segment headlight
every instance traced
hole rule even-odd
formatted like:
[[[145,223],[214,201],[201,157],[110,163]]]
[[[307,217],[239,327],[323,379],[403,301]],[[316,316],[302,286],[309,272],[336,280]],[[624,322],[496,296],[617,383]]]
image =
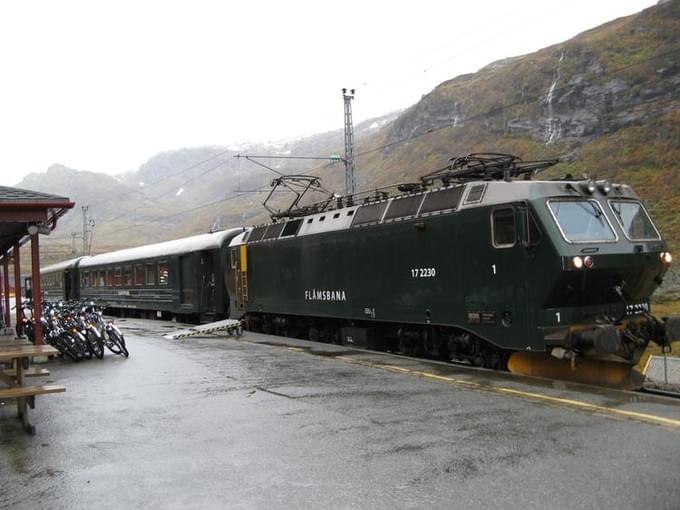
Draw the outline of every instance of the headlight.
[[[580,256],[576,256],[571,259],[571,264],[574,269],[579,270],[583,268],[584,264],[583,260]]]
[[[589,181],[581,182],[580,185],[581,189],[585,192],[592,195],[596,190],[597,189],[596,184],[593,180],[587,180]]]
[[[662,263],[666,265],[670,265],[672,262],[672,256],[670,252],[662,252],[660,255],[660,259]]]
[[[590,256],[586,256],[583,260],[583,264],[585,268],[590,269],[594,266],[594,261],[592,257]]]
[[[610,193],[612,188],[610,183],[608,181],[604,180],[600,180],[596,182],[598,188],[600,192],[606,195]]]

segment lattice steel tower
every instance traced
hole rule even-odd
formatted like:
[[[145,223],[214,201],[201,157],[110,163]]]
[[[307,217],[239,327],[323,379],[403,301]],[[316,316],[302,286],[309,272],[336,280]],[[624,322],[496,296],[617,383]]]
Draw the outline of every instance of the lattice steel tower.
[[[355,89],[351,89],[348,95],[347,88],[342,89],[344,102],[345,132],[345,156],[346,178],[346,195],[353,195],[356,191],[355,171],[354,152],[354,140],[351,101],[354,97]]]

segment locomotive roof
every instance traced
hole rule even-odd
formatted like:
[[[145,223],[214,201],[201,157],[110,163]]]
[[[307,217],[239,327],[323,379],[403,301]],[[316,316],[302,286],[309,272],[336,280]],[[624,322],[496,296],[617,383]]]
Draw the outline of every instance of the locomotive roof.
[[[246,235],[235,237],[232,242],[234,246],[242,243],[265,242],[288,237],[299,237],[307,235],[418,218],[425,218],[430,216],[462,210],[505,204],[517,201],[556,197],[585,198],[609,197],[614,198],[638,198],[634,191],[628,185],[612,184],[612,192],[608,195],[603,195],[598,190],[593,195],[585,194],[580,185],[586,183],[591,179],[568,180],[473,180],[439,188],[422,189],[416,192],[376,198],[357,205],[331,209],[282,222],[256,226]],[[288,223],[299,223],[299,227],[286,229]],[[369,209],[376,213],[368,213]]]
[[[241,227],[217,232],[198,235],[185,238],[111,252],[85,258],[80,262],[80,267],[90,267],[114,263],[161,257],[218,248],[224,243],[242,231]]]

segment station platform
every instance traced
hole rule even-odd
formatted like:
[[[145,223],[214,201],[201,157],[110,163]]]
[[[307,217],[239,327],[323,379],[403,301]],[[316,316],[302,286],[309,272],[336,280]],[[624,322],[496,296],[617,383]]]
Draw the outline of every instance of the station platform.
[[[0,508],[94,508],[301,508],[546,508],[677,508],[680,490],[677,460],[680,456],[680,402],[667,398],[537,380],[324,344],[245,332],[241,337],[212,331],[176,339],[164,338],[189,326],[150,320],[122,319],[115,322],[124,332],[131,357],[107,355],[103,359],[77,363],[62,359],[48,364],[54,379],[70,390],[47,400],[35,412],[42,425],[35,436],[26,436],[16,420],[0,419]]]

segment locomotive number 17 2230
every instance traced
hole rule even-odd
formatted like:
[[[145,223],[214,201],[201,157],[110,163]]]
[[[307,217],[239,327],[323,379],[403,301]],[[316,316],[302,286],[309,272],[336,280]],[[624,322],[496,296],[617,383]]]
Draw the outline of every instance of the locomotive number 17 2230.
[[[436,269],[433,267],[429,267],[425,268],[411,268],[411,278],[432,278],[436,276]]]

